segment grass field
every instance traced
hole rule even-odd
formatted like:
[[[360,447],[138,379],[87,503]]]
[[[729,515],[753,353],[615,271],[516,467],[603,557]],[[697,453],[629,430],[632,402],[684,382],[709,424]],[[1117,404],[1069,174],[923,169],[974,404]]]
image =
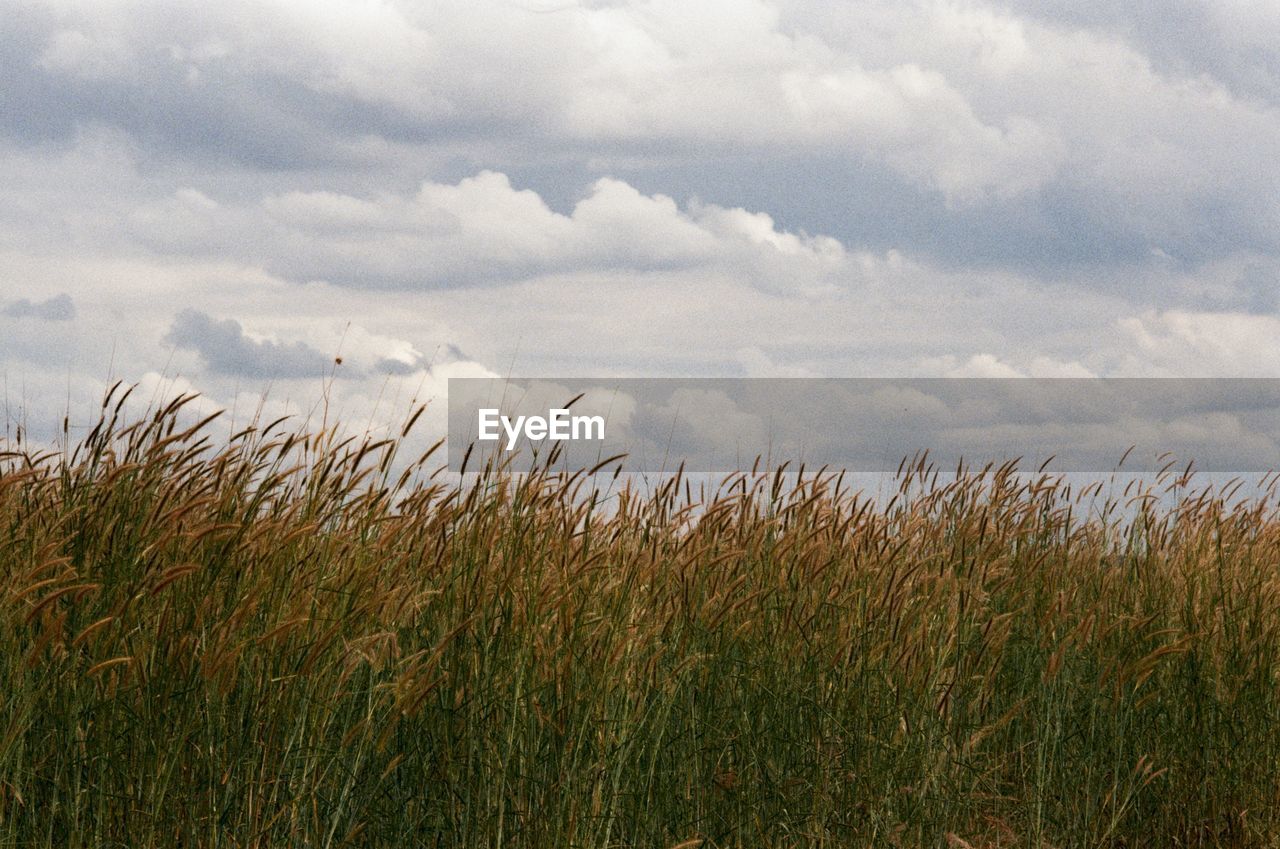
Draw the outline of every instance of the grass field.
[[[831,475],[736,475],[708,494],[676,478],[647,494],[616,481],[592,495],[584,474],[468,475],[462,485],[431,482],[436,455],[408,463],[396,445],[260,427],[216,441],[176,403],[136,421],[121,421],[118,402],[104,407],[104,422],[73,449],[36,457],[17,447],[0,464],[0,847],[172,847],[1138,847],[1280,846],[1280,518],[1261,500],[1227,506],[1224,492],[1186,490],[1173,506],[1149,493],[1081,493],[1001,468],[937,484],[924,464],[903,470],[897,498],[874,505]]]

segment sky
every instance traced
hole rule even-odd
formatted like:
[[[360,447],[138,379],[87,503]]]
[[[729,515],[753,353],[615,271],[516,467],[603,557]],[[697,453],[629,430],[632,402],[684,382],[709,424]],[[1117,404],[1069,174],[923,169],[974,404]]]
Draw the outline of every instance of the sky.
[[[803,0],[477,0],[409,3],[380,0],[0,1],[0,368],[7,428],[93,420],[103,389],[117,379],[139,384],[139,399],[197,390],[211,406],[311,410],[321,396],[346,423],[402,420],[411,399],[441,399],[448,376],[694,377],[881,376],[1280,376],[1280,25],[1280,6],[1270,0],[911,2]]]

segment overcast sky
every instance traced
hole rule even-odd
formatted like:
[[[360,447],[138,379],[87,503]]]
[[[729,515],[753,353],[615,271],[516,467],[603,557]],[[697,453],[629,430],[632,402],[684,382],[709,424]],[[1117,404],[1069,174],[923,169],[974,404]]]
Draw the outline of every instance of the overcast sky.
[[[92,401],[113,377],[143,384],[144,394],[196,388],[217,404],[249,406],[267,389],[274,403],[309,404],[339,355],[331,397],[347,417],[399,417],[410,396],[439,394],[448,375],[679,376],[1097,375],[1280,376],[1280,22],[1274,0],[903,2],[804,0],[528,0],[445,2],[0,0],[0,359],[8,417],[37,422],[94,415]]]

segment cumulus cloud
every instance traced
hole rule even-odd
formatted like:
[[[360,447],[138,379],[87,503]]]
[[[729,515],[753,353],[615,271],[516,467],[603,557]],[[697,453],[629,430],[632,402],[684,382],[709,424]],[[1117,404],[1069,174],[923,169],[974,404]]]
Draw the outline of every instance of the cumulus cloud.
[[[1027,357],[1022,365],[1015,365],[991,353],[982,352],[973,354],[963,360],[952,354],[923,359],[918,365],[919,374],[940,374],[949,378],[1078,378],[1099,377],[1097,373],[1076,360],[1064,361],[1040,354]]]
[[[1131,368],[1139,363],[1156,374],[1208,376],[1225,374],[1258,377],[1280,374],[1280,353],[1273,342],[1280,334],[1280,319],[1272,315],[1254,315],[1238,312],[1202,312],[1182,310],[1157,311],[1149,310],[1138,315],[1125,317],[1118,321],[1118,326],[1133,345],[1125,357]]]
[[[514,165],[532,158],[630,158],[648,163],[748,156],[837,159],[847,168],[883,167],[900,182],[893,190],[943,197],[951,215],[973,206],[1029,205],[1050,228],[1070,215],[1105,235],[1169,242],[1194,233],[1197,201],[1221,199],[1229,213],[1218,227],[1264,239],[1268,225],[1249,223],[1269,208],[1257,184],[1280,145],[1277,116],[1204,68],[1257,66],[1258,33],[1274,29],[1274,16],[1243,4],[1183,3],[1174,11],[1117,11],[1092,4],[983,4],[874,2],[837,5],[789,0],[717,0],[692,5],[672,0],[556,6],[549,14],[500,1],[299,5],[281,0],[265,4],[226,3],[192,12],[187,3],[142,3],[123,10],[86,2],[17,7],[5,41],[13,66],[3,102],[10,132],[67,138],[88,124],[123,128],[154,152],[277,170],[339,165],[363,168],[405,149],[472,152]],[[1204,61],[1158,62],[1163,43]]]
[[[483,3],[438,2],[415,8],[392,3],[311,5],[226,3],[192,12],[185,4],[147,3],[124,10],[87,3],[20,9],[8,40],[19,65],[13,101],[45,94],[40,114],[47,132],[68,134],[78,122],[93,121],[124,127],[153,145],[277,167],[332,158],[359,159],[362,136],[417,141],[446,133],[465,137],[484,127],[516,138],[532,130],[545,139],[602,146],[625,142],[743,144],[762,150],[802,147],[850,147],[886,163],[907,179],[957,198],[1021,192],[1052,176],[1061,157],[1053,133],[1019,116],[985,121],[943,74],[912,61],[865,68],[857,55],[834,50],[813,33],[791,34],[780,28],[778,10],[763,0],[715,0],[693,6],[668,0],[601,6],[566,6],[547,16],[494,0]]]
[[[850,256],[835,238],[780,231],[768,214],[695,202],[682,209],[671,196],[643,194],[622,180],[597,179],[568,214],[553,211],[537,192],[514,187],[506,174],[484,171],[451,184],[425,181],[413,195],[384,194],[365,198],[330,192],[288,192],[245,204],[223,204],[191,188],[135,209],[128,221],[133,238],[151,249],[180,254],[231,255],[291,280],[326,280],[346,286],[415,289],[506,282],[547,274],[595,270],[676,271],[710,267],[733,269],[762,286],[801,291],[832,285],[833,278],[847,271]]]

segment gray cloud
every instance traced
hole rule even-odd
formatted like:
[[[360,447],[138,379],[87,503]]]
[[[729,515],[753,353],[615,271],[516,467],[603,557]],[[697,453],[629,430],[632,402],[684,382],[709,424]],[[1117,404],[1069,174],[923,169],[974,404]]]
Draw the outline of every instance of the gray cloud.
[[[34,318],[46,321],[72,321],[76,316],[76,309],[72,298],[68,294],[63,293],[38,302],[34,302],[26,298],[19,299],[8,304],[0,311],[3,315],[15,318]]]
[[[156,161],[188,160],[206,167],[236,166],[256,171],[288,171],[320,166],[349,167],[365,158],[347,144],[364,136],[404,136],[403,121],[392,111],[349,94],[324,91],[290,69],[290,55],[300,44],[260,45],[258,54],[236,22],[245,23],[244,12],[228,9],[225,16],[196,13],[180,3],[147,3],[109,14],[88,4],[62,10],[61,15],[35,4],[4,3],[7,26],[0,36],[0,63],[8,82],[0,92],[0,131],[21,144],[70,144],[88,127],[100,126],[125,131]]]
[[[425,179],[452,181],[486,168],[529,179],[544,197],[569,205],[599,176],[619,176],[650,193],[770,211],[786,229],[830,234],[857,248],[905,250],[948,265],[1017,268],[1054,278],[1066,270],[1143,265],[1154,248],[1191,266],[1241,249],[1278,253],[1275,160],[1280,157],[1280,116],[1260,106],[1276,61],[1265,36],[1280,24],[1259,4],[1174,1],[1150,4],[1031,2],[965,6],[880,0],[852,5],[793,1],[725,0],[691,8],[668,0],[568,7],[539,15],[497,0],[483,15],[470,3],[331,5],[309,11],[283,3],[195,5],[155,1],[112,10],[92,3],[6,3],[0,54],[7,85],[0,92],[0,129],[21,144],[71,144],[88,128],[112,128],[135,142],[147,169],[177,168],[205,192],[244,173],[272,175],[295,191],[335,190],[355,173],[376,173],[383,189],[401,192]]]
[[[1080,27],[1121,38],[1142,52],[1160,72],[1180,77],[1209,76],[1243,96],[1280,103],[1280,57],[1273,47],[1280,34],[1280,14],[1272,4],[1232,0],[1166,0],[1162,2],[1116,3],[1105,0],[1007,0],[1003,5],[1013,12],[1053,25]]]
[[[186,309],[177,315],[166,337],[166,341],[179,348],[197,352],[214,373],[263,379],[278,378],[319,378],[329,373],[334,366],[334,357],[328,356],[302,342],[280,343],[269,340],[255,340],[247,337],[239,322],[231,319],[218,320],[194,309]]]
[[[387,358],[378,361],[375,365],[375,371],[384,374],[396,376],[403,376],[411,374],[417,370],[420,366],[391,358]]]

